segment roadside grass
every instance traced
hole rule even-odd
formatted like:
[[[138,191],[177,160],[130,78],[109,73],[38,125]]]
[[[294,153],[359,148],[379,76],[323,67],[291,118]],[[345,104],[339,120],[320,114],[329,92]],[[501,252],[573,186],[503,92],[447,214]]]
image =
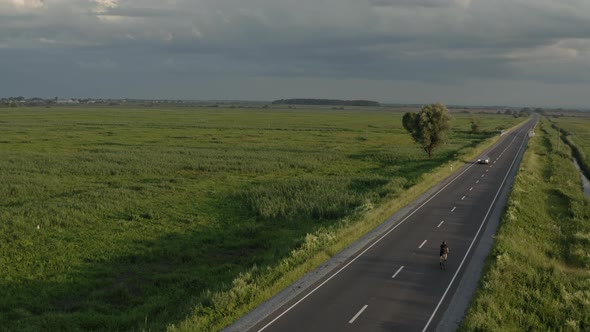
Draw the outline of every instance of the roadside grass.
[[[562,143],[557,152],[557,132],[548,121],[542,120],[536,130],[537,135],[531,139],[518,174],[492,251],[487,261],[485,270],[478,291],[459,331],[585,331],[590,330],[590,241],[590,202],[580,190],[580,176],[572,163],[570,149]]]
[[[486,115],[482,134],[469,134],[469,116],[457,114],[451,143],[440,149],[430,161],[401,128],[401,112],[357,110],[335,111],[309,109],[301,110],[70,108],[0,110],[0,199],[0,326],[7,330],[26,331],[99,330],[103,331],[218,330],[373,228],[449,172],[449,162],[457,167],[476,154],[479,146],[494,142],[496,130],[513,126],[523,120],[499,115]]]

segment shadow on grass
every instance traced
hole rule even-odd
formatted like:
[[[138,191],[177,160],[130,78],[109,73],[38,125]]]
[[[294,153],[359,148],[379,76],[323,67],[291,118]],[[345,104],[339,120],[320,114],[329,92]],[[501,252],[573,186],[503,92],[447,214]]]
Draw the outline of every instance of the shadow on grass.
[[[374,173],[384,177],[391,178],[401,177],[406,179],[404,188],[408,188],[419,182],[423,174],[427,174],[446,162],[456,157],[456,151],[450,151],[446,154],[436,153],[433,158],[429,159],[426,156],[424,159],[404,160],[403,161],[390,158],[390,153],[377,150],[378,151],[368,151],[364,153],[350,156],[350,158],[371,161],[379,165],[373,171]]]
[[[453,130],[450,138],[451,140],[456,139],[468,141],[475,141],[479,143],[498,134],[496,131],[486,131],[474,132],[470,130]]]
[[[207,306],[209,300],[202,295],[208,290],[215,292],[229,289],[232,280],[255,265],[261,267],[274,265],[302,243],[306,234],[315,231],[319,225],[310,221],[262,222],[250,217],[238,206],[229,206],[225,202],[219,208],[235,210],[219,212],[214,225],[197,230],[193,227],[185,233],[164,234],[154,241],[137,241],[126,244],[122,249],[126,254],[110,261],[104,261],[88,258],[71,272],[61,276],[49,276],[48,280],[11,281],[7,280],[0,281],[0,327],[10,331],[164,331],[168,325],[182,322],[199,302]],[[233,214],[244,218],[227,219],[228,214]],[[102,243],[107,246],[116,244]]]

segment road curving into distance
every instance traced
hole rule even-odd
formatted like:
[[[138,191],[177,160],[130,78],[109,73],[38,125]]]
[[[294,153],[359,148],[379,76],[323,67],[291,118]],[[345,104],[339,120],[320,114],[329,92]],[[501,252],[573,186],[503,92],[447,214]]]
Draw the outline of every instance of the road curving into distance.
[[[507,133],[485,153],[491,159],[489,164],[469,163],[409,207],[392,217],[371,240],[365,243],[346,259],[338,262],[319,278],[283,301],[270,301],[225,330],[232,331],[434,331],[443,318],[447,318],[446,329],[451,330],[446,312],[452,301],[468,305],[470,294],[461,295],[460,280],[468,279],[481,270],[486,253],[478,255],[472,264],[472,257],[492,214],[498,219],[506,199],[498,199],[507,195],[529,138],[529,134],[536,122],[536,117],[520,127]],[[438,261],[439,247],[442,241],[448,241],[450,252],[446,270],[440,270]],[[449,314],[461,315],[465,308],[460,308],[454,303],[454,309]],[[466,267],[477,264],[478,270]],[[462,317],[454,319],[455,323]]]

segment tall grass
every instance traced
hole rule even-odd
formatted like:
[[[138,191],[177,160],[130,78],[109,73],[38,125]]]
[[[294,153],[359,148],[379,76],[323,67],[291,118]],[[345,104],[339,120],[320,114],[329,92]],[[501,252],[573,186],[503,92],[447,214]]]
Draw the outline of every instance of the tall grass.
[[[366,176],[362,178],[340,177],[320,177],[289,179],[270,184],[256,185],[247,189],[241,194],[241,198],[246,202],[251,210],[259,216],[266,219],[279,219],[310,218],[319,220],[340,218],[349,214],[357,207],[367,202],[379,200],[379,194],[385,195],[391,192],[396,188],[384,187],[391,182],[387,178],[378,176]]]
[[[498,125],[507,128],[520,120],[491,114],[485,121],[484,134],[469,134],[468,116],[457,116],[451,143],[440,149],[432,160],[426,160],[423,152],[409,140],[401,125],[402,112],[374,111],[187,109],[80,108],[24,109],[0,110],[0,267],[0,326],[8,330],[28,331],[53,330],[162,330],[198,319],[200,330],[217,330],[315,265],[387,217],[380,207],[400,204],[408,195],[408,190],[438,170],[443,164],[472,152],[476,145],[492,138]],[[239,308],[233,311],[219,308]]]
[[[590,329],[590,254],[588,243],[590,232],[590,202],[580,190],[579,175],[571,161],[571,151],[563,143],[557,151],[557,132],[545,119],[538,128],[536,137],[532,138],[520,169],[497,237],[478,291],[460,330],[464,331],[586,331]]]

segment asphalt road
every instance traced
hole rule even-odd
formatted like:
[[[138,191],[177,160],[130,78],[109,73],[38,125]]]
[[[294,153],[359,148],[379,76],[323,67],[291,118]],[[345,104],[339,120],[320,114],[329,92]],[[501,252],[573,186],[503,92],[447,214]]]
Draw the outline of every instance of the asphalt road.
[[[493,147],[486,152],[490,159],[490,164],[467,164],[452,177],[442,183],[418,204],[405,211],[403,215],[353,254],[277,307],[266,308],[264,316],[245,328],[243,323],[235,325],[227,330],[277,331],[430,331],[436,328],[457,289],[458,282],[463,276],[491,213],[502,208],[498,203],[498,195],[511,185],[509,174],[514,174],[525,148],[529,132],[534,124],[534,119],[520,128],[508,133]],[[444,239],[449,244],[450,252],[446,270],[441,270],[438,263],[439,246]]]

